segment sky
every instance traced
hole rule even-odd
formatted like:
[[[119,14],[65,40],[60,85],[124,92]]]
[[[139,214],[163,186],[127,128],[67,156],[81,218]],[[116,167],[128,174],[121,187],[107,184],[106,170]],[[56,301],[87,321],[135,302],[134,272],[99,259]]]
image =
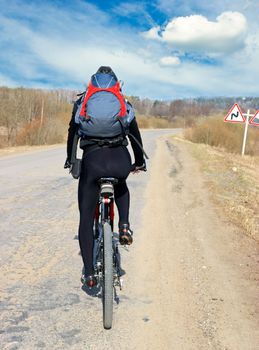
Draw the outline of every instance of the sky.
[[[163,100],[181,98],[224,96],[259,96],[259,0],[219,0],[215,1],[199,0],[155,0],[151,1],[141,0],[136,1],[102,0],[93,1],[73,0],[38,1],[22,0],[0,0],[0,86],[19,86],[39,88],[84,90],[91,76],[102,65],[111,66],[118,78],[124,82],[123,90],[124,94]]]

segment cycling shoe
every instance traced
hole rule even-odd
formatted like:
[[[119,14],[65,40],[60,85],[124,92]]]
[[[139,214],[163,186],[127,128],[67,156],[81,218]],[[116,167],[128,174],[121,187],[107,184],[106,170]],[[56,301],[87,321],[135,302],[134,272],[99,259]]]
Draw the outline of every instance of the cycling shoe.
[[[133,243],[133,239],[132,234],[133,236],[133,231],[130,229],[129,224],[124,224],[120,226],[119,231],[119,241],[121,245],[131,245]]]
[[[97,281],[96,277],[91,275],[86,277],[84,274],[81,277],[81,281],[83,285],[87,286],[88,288],[92,288],[96,286],[97,285]]]

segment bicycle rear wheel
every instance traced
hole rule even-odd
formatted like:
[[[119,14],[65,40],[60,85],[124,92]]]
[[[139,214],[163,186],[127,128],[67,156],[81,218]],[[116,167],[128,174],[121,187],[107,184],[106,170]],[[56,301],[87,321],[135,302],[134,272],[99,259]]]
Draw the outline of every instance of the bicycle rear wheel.
[[[104,269],[102,299],[103,297],[103,325],[105,329],[109,329],[112,327],[113,311],[113,257],[112,236],[112,232],[111,227],[107,222],[103,226],[103,234],[104,244],[103,261]]]

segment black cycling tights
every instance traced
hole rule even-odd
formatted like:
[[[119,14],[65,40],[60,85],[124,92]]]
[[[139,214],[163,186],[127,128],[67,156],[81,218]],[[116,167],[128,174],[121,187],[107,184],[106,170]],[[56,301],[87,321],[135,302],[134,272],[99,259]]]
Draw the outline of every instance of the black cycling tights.
[[[78,198],[80,215],[79,234],[79,242],[83,261],[85,269],[85,275],[92,275],[94,271],[92,266],[93,256],[93,227],[96,204],[97,206],[99,192],[98,179],[102,177],[115,177],[119,179],[119,183],[115,187],[115,201],[118,208],[119,216],[119,224],[128,223],[129,221],[129,191],[125,180],[129,174],[131,169],[131,158],[126,146],[110,147],[98,147],[98,150],[95,146],[85,149],[83,156],[82,167],[78,190]]]

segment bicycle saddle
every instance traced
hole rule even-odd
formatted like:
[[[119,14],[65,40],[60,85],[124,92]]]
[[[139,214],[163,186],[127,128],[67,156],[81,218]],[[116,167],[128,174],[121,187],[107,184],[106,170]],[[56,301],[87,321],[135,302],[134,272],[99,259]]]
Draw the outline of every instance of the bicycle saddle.
[[[117,183],[118,183],[118,179],[109,177],[105,178],[103,178],[99,179],[98,183],[99,183],[101,188],[100,189],[100,195],[103,197],[112,197],[114,194],[114,190],[113,186]]]

